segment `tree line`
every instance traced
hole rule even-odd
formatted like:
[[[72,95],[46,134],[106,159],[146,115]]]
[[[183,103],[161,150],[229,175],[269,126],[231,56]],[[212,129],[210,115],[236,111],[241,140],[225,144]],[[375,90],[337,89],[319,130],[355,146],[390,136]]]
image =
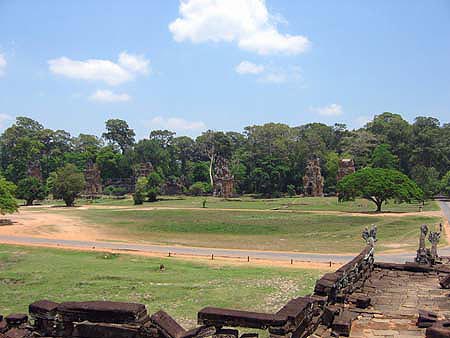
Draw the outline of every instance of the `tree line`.
[[[101,136],[86,134],[74,136],[63,130],[53,130],[28,117],[18,117],[13,125],[6,129],[0,137],[0,175],[14,184],[21,190],[30,190],[30,182],[26,183],[31,165],[37,164],[40,168],[44,185],[42,194],[49,190],[57,179],[59,170],[68,165],[74,170],[82,172],[89,161],[96,163],[101,173],[101,178],[106,190],[113,192],[114,187],[107,187],[108,183],[118,178],[132,178],[139,163],[151,163],[158,177],[154,175],[153,180],[164,182],[179,182],[188,192],[190,188],[206,192],[211,191],[215,161],[219,157],[226,159],[234,176],[236,193],[275,197],[285,194],[303,193],[302,181],[307,161],[312,156],[320,157],[325,193],[335,193],[337,184],[336,177],[339,159],[352,157],[358,170],[368,167],[398,170],[416,182],[427,198],[439,193],[450,194],[450,123],[441,124],[437,118],[420,116],[410,123],[397,114],[386,112],[376,116],[362,128],[351,130],[344,124],[327,125],[322,123],[311,123],[295,127],[279,123],[270,123],[245,127],[243,132],[209,130],[194,139],[186,136],[178,136],[170,130],[151,130],[146,138],[137,140],[134,131],[125,120],[111,119],[105,122],[105,131]]]

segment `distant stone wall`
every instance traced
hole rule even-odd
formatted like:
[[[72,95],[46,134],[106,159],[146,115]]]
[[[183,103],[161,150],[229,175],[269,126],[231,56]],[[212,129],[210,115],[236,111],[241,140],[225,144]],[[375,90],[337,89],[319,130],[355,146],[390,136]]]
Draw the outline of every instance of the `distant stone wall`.
[[[46,300],[35,302],[29,306],[29,317],[24,314],[15,314],[8,316],[0,321],[0,338],[49,337],[76,338],[97,338],[101,337],[122,338],[201,338],[205,337],[224,338],[239,338],[239,331],[235,328],[266,329],[272,338],[289,337],[305,337],[312,333],[320,323],[330,321],[330,316],[338,315],[332,309],[333,304],[345,302],[369,278],[374,265],[374,249],[369,244],[359,255],[333,273],[327,273],[317,281],[313,294],[292,299],[276,313],[261,313],[211,307],[204,308],[198,312],[198,327],[187,331],[163,310],[149,316],[143,304],[102,301],[84,302],[71,302],[57,303]],[[242,333],[241,338],[256,338],[258,333]],[[364,299],[358,299],[362,306],[366,303]]]

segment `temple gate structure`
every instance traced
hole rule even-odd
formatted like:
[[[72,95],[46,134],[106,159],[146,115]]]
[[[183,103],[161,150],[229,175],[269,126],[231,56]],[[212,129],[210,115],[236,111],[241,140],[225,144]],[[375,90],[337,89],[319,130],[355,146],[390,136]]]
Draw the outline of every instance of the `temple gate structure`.
[[[324,179],[322,175],[321,176],[320,159],[318,158],[313,158],[307,162],[305,174],[303,177],[304,196],[309,197],[320,197],[324,196],[323,190],[324,184]]]

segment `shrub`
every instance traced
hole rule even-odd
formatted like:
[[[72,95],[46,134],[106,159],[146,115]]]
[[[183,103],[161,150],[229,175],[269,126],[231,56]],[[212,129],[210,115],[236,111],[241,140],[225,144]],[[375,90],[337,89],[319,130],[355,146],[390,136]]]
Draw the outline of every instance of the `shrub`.
[[[56,171],[56,175],[53,182],[53,190],[52,188],[53,197],[63,199],[67,207],[68,206],[73,206],[75,199],[83,190],[85,186],[85,182],[84,175],[79,171],[75,165],[71,164],[66,164],[64,167],[60,168]]]
[[[291,184],[290,184],[288,185],[287,186],[287,192],[288,196],[292,197],[296,195],[296,193],[295,186]]]
[[[190,194],[195,196],[199,196],[211,191],[211,185],[205,182],[196,182],[190,186],[189,191]]]
[[[148,181],[146,177],[139,177],[136,183],[135,190],[135,191],[133,195],[134,205],[139,205],[143,204],[144,201],[147,194],[147,187]]]

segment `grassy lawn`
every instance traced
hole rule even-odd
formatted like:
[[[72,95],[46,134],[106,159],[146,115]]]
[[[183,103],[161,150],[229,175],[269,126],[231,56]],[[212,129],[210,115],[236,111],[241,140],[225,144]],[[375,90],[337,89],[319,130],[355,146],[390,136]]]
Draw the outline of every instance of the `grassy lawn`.
[[[206,209],[196,210],[158,210],[84,209],[60,210],[55,209],[52,211],[79,217],[86,223],[98,225],[106,233],[110,233],[128,240],[168,244],[245,249],[298,251],[327,253],[348,252],[358,252],[364,244],[361,238],[361,232],[364,227],[373,224],[378,226],[379,250],[390,249],[411,249],[416,247],[420,225],[425,223],[431,226],[440,222],[438,217],[382,215],[384,216],[306,213],[270,211],[262,212],[258,211],[210,210]]]
[[[312,211],[331,211],[354,212],[372,212],[376,209],[374,204],[364,199],[358,199],[348,202],[338,202],[336,197],[299,198],[301,197],[268,199],[256,198],[249,196],[245,196],[238,198],[225,199],[212,197],[169,196],[162,196],[160,200],[154,203],[146,203],[142,206],[136,206],[136,208],[153,206],[164,207],[200,208],[204,199],[207,199],[207,208],[234,209],[255,209],[270,210],[274,209],[287,210]],[[78,205],[88,204],[99,205],[122,206],[133,206],[133,202],[131,198],[119,199],[101,198],[93,201],[81,200],[76,201]],[[412,204],[388,202],[390,203],[383,205],[383,212],[414,212],[418,211],[418,204]],[[440,209],[435,201],[430,201],[425,204],[424,211],[435,211]],[[47,201],[46,204],[53,204],[62,205],[62,201]]]
[[[274,311],[287,301],[293,297],[310,293],[316,280],[323,272],[316,270],[227,266],[223,265],[209,265],[180,260],[173,258],[151,258],[127,255],[117,255],[48,249],[0,245],[0,284],[2,288],[0,295],[0,313],[28,312],[28,304],[39,299],[49,299],[57,301],[107,300],[141,302],[147,305],[150,313],[164,309],[187,326],[194,326],[197,310],[209,305],[259,311]],[[167,268],[163,273],[158,270],[161,263]]]

